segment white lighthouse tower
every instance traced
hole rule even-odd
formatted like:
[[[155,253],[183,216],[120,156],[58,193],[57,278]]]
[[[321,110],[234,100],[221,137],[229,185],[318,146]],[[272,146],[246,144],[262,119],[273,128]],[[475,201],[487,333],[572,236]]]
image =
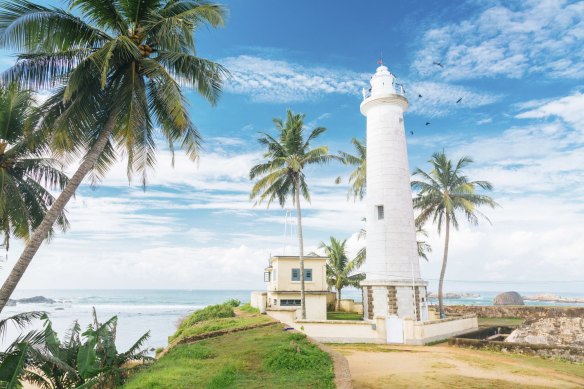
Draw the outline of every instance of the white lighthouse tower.
[[[366,240],[367,258],[365,266],[366,279],[362,283],[364,314],[366,319],[372,320],[376,317],[389,317],[410,318],[414,320],[427,320],[428,312],[426,297],[426,282],[421,279],[418,256],[410,180],[403,114],[409,106],[401,87],[396,84],[395,79],[386,66],[380,65],[371,79],[371,87],[369,91],[363,91],[363,101],[360,106],[361,113],[367,117],[367,200],[366,223],[367,233]]]

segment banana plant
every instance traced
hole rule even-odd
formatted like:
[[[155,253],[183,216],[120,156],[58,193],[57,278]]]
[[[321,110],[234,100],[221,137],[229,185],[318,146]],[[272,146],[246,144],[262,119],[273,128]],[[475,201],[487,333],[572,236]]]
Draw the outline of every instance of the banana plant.
[[[149,332],[140,337],[126,352],[119,353],[115,344],[117,325],[117,315],[103,323],[99,323],[94,309],[92,322],[83,333],[78,322],[74,322],[62,341],[52,327],[52,323],[46,315],[39,316],[44,322],[44,328],[40,331],[32,331],[16,340],[4,353],[0,353],[0,384],[9,389],[20,388],[22,381],[28,381],[42,388],[58,389],[71,388],[110,388],[120,386],[131,371],[144,365],[152,360],[142,348],[149,336]],[[130,361],[141,361],[143,364],[129,364]]]

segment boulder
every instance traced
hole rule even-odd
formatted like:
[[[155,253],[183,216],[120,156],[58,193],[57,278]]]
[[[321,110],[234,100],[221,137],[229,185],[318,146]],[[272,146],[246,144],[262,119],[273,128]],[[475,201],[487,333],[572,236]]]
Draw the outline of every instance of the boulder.
[[[497,294],[493,300],[493,304],[496,305],[525,305],[523,300],[519,293],[512,291],[508,292]]]
[[[584,318],[580,317],[549,317],[526,322],[508,336],[505,341],[510,342],[537,344],[555,346],[565,346],[580,347],[584,348]]]
[[[35,296],[33,297],[20,299],[16,301],[20,304],[53,304],[57,301],[47,298],[43,296]]]

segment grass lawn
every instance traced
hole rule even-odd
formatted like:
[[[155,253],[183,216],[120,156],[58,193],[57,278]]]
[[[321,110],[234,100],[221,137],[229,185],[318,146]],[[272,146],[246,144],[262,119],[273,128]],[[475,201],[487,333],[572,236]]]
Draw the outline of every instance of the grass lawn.
[[[363,320],[363,316],[360,314],[353,312],[338,312],[331,311],[327,312],[327,320],[355,320],[359,321]]]
[[[177,346],[152,365],[131,377],[124,388],[178,388],[320,388],[325,389],[334,388],[333,365],[330,356],[307,341],[303,334],[284,332],[281,325],[276,325],[234,333],[188,345]]]
[[[478,318],[478,322],[479,326],[518,326],[522,324],[526,320],[523,318],[515,318],[511,317],[507,318],[492,318],[486,317],[488,318]]]
[[[196,323],[186,328],[182,329],[180,335],[173,338],[171,343],[174,344],[183,338],[226,329],[232,329],[256,325],[272,321],[272,319],[267,316],[261,316],[258,314],[257,316],[245,317],[221,318]]]
[[[308,341],[303,334],[283,331],[283,325],[276,324],[266,327],[261,327],[223,335],[194,343],[175,346],[151,365],[130,377],[124,388],[170,388],[174,389],[201,388],[306,388],[325,389],[334,388],[334,374],[333,363],[329,355]],[[261,315],[255,309],[245,305],[234,310],[238,303],[226,302],[227,303],[210,306],[195,312],[183,319],[176,331],[171,337],[171,346],[183,338],[226,329],[232,329],[251,326],[273,321],[269,317]]]

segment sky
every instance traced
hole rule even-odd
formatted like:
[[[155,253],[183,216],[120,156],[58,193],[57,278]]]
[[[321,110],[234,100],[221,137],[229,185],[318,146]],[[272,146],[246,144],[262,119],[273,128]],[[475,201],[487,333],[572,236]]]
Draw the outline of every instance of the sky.
[[[537,1],[307,1],[232,0],[223,2],[230,12],[224,29],[203,28],[196,33],[198,55],[221,63],[230,71],[220,103],[213,108],[191,91],[187,91],[192,118],[206,140],[200,160],[194,164],[179,151],[173,168],[168,151],[160,145],[156,170],[150,174],[147,190],[143,191],[138,178],[129,184],[123,162],[115,166],[95,190],[85,183],[67,208],[71,229],[42,246],[22,280],[19,289],[119,288],[264,289],[263,270],[270,255],[297,254],[296,239],[286,232],[286,209],[255,205],[250,200],[249,168],[262,160],[262,149],[257,140],[260,132],[274,133],[271,119],[284,116],[287,109],[306,114],[306,127],[326,126],[327,132],[316,143],[329,146],[331,152],[352,151],[350,139],[365,139],[365,118],[360,114],[361,88],[366,87],[380,57],[404,86],[411,106],[405,116],[410,168],[428,169],[428,160],[434,152],[444,150],[453,160],[467,155],[476,160],[466,173],[475,180],[488,180],[495,186],[491,195],[502,207],[484,210],[491,220],[475,227],[464,224],[452,234],[445,290],[450,291],[479,290],[547,291],[584,294],[584,1],[541,0]],[[305,248],[310,253],[331,236],[348,240],[352,252],[365,243],[356,236],[363,226],[364,202],[348,200],[346,178],[351,169],[335,163],[306,171],[313,202],[303,204]],[[443,242],[434,225],[427,226],[433,251],[420,266],[433,291],[439,275]],[[0,275],[4,279],[24,245],[14,242]],[[3,70],[14,62],[13,53],[5,53],[0,60]],[[333,180],[339,175],[345,178],[339,186]]]

